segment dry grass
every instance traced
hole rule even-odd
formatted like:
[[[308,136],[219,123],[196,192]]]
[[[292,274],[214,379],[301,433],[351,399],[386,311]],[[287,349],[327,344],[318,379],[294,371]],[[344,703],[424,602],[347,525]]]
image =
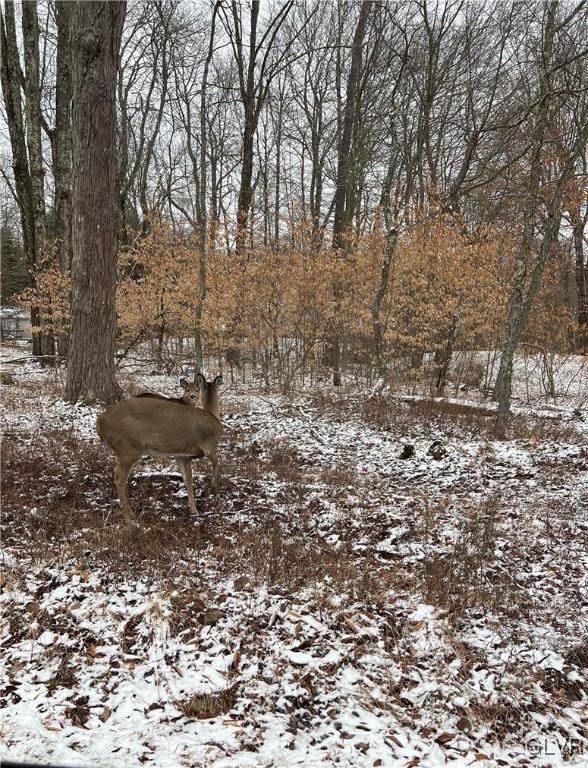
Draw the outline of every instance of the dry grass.
[[[418,568],[387,552],[378,553],[375,545],[386,537],[390,519],[381,516],[377,507],[366,509],[361,534],[367,545],[361,552],[355,546],[358,532],[353,515],[342,515],[329,530],[337,538],[337,547],[315,526],[323,499],[345,510],[347,486],[357,487],[358,476],[344,467],[305,466],[295,448],[286,444],[263,451],[255,443],[247,444],[238,428],[228,432],[223,447],[221,482],[218,494],[210,494],[207,463],[197,461],[195,487],[200,517],[190,518],[179,475],[135,475],[130,484],[130,495],[139,517],[136,523],[126,522],[120,514],[112,481],[113,456],[102,444],[78,439],[68,431],[52,431],[33,439],[9,434],[4,438],[2,484],[4,545],[42,564],[58,560],[85,569],[102,566],[119,579],[139,576],[172,584],[186,578],[198,593],[201,556],[215,563],[220,576],[245,577],[257,584],[263,582],[289,590],[320,586],[328,579],[332,588],[375,603],[387,589],[420,590],[426,600],[447,610],[456,617],[478,606],[505,615],[517,610],[524,601],[525,589],[494,563],[498,509],[492,501],[476,509],[465,506],[452,547],[439,547],[436,528],[456,513],[446,508],[429,509],[425,496],[414,499],[415,524],[406,535],[427,554]],[[399,402],[378,398],[362,401],[337,394],[333,396],[317,395],[314,403],[342,422],[352,414],[383,430],[438,421],[451,430],[489,431],[493,416],[491,411],[435,401]],[[194,625],[195,602],[175,605],[174,631],[180,632]],[[520,435],[540,435],[562,426],[555,422],[539,427],[533,422],[523,428],[521,420]],[[268,476],[277,481],[278,491],[268,492]],[[321,500],[316,497],[316,476],[323,486]],[[553,531],[555,546],[566,532]]]
[[[16,552],[21,551],[35,563],[68,562],[83,570],[99,565],[121,579],[138,576],[171,582],[182,574],[198,580],[198,563],[203,550],[212,555],[221,574],[236,576],[246,575],[258,583],[263,581],[291,588],[312,585],[328,577],[336,585],[349,587],[355,594],[380,591],[383,582],[374,575],[381,565],[365,556],[358,558],[347,544],[334,549],[316,533],[307,503],[307,491],[294,451],[275,449],[264,465],[251,452],[229,443],[219,494],[209,494],[207,477],[203,484],[196,480],[200,517],[190,518],[185,498],[174,499],[173,492],[183,487],[179,478],[151,475],[130,480],[130,495],[138,515],[137,522],[129,522],[121,516],[111,480],[112,456],[103,446],[57,432],[39,438],[24,451],[21,438],[9,436],[4,440],[2,484],[4,543]],[[300,511],[281,521],[269,500],[264,499],[261,478],[268,470],[285,482],[284,499],[289,509],[300,504]],[[178,605],[178,615],[173,619],[179,631],[189,625],[191,610],[183,611]],[[248,517],[236,526],[233,517],[248,509]],[[350,479],[332,476],[339,482]]]
[[[384,431],[411,431],[425,424],[442,429],[448,435],[484,436],[490,438],[498,438],[495,425],[496,413],[492,409],[434,398],[408,399],[384,396],[369,397],[346,393],[320,393],[312,395],[313,404],[322,412],[328,413],[331,418],[345,421],[352,417],[358,418],[371,426]],[[572,425],[559,419],[551,419],[512,415],[502,439],[538,442],[542,440],[562,441],[577,443],[581,438]]]
[[[225,690],[215,694],[194,694],[188,698],[175,701],[175,705],[179,711],[183,713],[187,718],[206,719],[217,717],[219,715],[228,713],[234,707],[237,697],[238,686],[234,685]]]
[[[140,477],[130,482],[130,491],[134,504],[141,514],[140,524],[128,523],[119,513],[111,476],[113,461],[111,455],[99,444],[75,439],[71,434],[54,433],[37,438],[34,443],[25,447],[19,438],[7,435],[3,442],[2,499],[3,542],[16,551],[22,550],[37,563],[71,559],[83,565],[98,562],[124,574],[173,569],[179,552],[196,551],[202,546],[200,530],[188,516],[184,498],[170,503],[170,489],[179,487],[179,481],[156,476]],[[161,514],[162,509],[170,510],[176,524],[172,526]]]
[[[422,566],[423,591],[428,603],[442,607],[457,620],[466,609],[481,608],[499,615],[514,615],[519,609],[523,594],[513,574],[497,569],[496,558],[497,522],[500,510],[496,499],[491,499],[470,509],[459,519],[456,534],[451,546],[442,548],[426,545],[427,553]],[[434,512],[431,518],[424,515],[423,540],[430,541],[436,527]]]

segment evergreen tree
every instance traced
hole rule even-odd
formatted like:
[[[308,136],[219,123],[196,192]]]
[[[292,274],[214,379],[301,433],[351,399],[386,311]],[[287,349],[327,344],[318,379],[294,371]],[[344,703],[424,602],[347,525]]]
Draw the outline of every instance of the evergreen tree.
[[[2,305],[8,305],[13,303],[13,297],[21,292],[25,287],[27,283],[26,261],[24,251],[11,228],[5,222],[0,227],[0,300]]]

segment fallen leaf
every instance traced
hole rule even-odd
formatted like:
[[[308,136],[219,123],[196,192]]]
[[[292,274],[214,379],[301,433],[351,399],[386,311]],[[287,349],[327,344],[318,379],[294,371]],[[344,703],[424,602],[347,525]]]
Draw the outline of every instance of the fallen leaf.
[[[88,582],[89,578],[89,574],[86,570],[79,568],[73,568],[68,572],[70,576],[79,576],[83,582]]]
[[[472,724],[470,720],[465,717],[461,717],[457,722],[456,727],[461,731],[465,733],[469,733],[472,729]]]
[[[102,712],[99,716],[99,718],[102,722],[106,722],[108,720],[112,713],[110,708],[106,706]]]
[[[86,658],[88,665],[92,666],[95,660],[97,645],[93,644],[89,644],[86,648]]]
[[[204,614],[202,618],[202,623],[210,626],[214,625],[223,618],[225,614],[222,610],[216,609],[208,609]]]
[[[62,729],[59,725],[52,722],[50,718],[51,717],[49,717],[44,720],[43,721],[43,725],[46,730],[57,732],[62,730]]]

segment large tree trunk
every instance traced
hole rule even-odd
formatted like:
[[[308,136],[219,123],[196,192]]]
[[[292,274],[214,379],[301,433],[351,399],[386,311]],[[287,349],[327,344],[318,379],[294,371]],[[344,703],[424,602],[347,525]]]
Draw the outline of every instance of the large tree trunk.
[[[248,218],[250,213],[253,194],[252,182],[253,178],[253,169],[254,141],[256,126],[256,120],[252,107],[246,106],[245,125],[243,140],[243,162],[238,199],[236,243],[236,254],[242,254],[246,244]]]
[[[34,217],[35,237],[36,250],[39,255],[46,239],[46,220],[44,190],[44,173],[41,134],[41,119],[39,69],[39,32],[36,0],[30,0],[22,4],[22,20],[25,74],[26,117],[27,131],[27,146],[29,158],[31,181],[32,201]]]
[[[351,63],[347,84],[346,99],[343,121],[341,138],[338,149],[338,155],[333,236],[333,249],[341,249],[345,243],[345,237],[351,221],[352,209],[350,202],[353,197],[351,165],[351,152],[353,133],[353,128],[357,112],[358,88],[361,75],[362,52],[367,26],[368,18],[373,4],[370,0],[366,0],[361,7],[360,15],[354,36]]]
[[[55,234],[58,249],[60,269],[64,275],[70,274],[72,259],[72,242],[71,238],[72,216],[71,181],[72,165],[71,128],[71,118],[70,109],[72,94],[71,65],[71,4],[66,0],[56,0],[57,36],[55,128],[51,133],[53,171],[55,187]],[[67,357],[68,349],[68,335],[65,331],[57,338],[57,345],[60,356]]]
[[[104,2],[78,2],[72,7],[73,55],[72,79],[73,83],[73,217],[72,238],[73,248],[71,325],[66,399],[73,403],[79,400],[111,402],[119,396],[114,363],[116,320],[115,308],[118,213],[116,198],[117,165],[115,147],[116,110],[115,89],[121,38],[126,7],[126,1]]]

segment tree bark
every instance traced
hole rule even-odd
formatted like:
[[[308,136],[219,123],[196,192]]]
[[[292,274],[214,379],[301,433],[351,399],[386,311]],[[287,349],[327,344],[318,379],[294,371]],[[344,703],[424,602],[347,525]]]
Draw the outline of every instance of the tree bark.
[[[205,63],[202,81],[200,107],[200,181],[198,213],[199,225],[199,286],[198,297],[195,309],[195,373],[202,372],[204,359],[202,336],[202,318],[204,302],[206,297],[207,238],[208,224],[206,199],[207,189],[207,85],[209,70],[214,50],[214,41],[216,18],[220,4],[217,0],[213,11],[207,56]]]
[[[33,198],[33,186],[31,170],[27,153],[27,144],[21,96],[21,82],[25,79],[20,67],[16,33],[14,6],[13,0],[6,0],[4,7],[5,16],[0,9],[1,45],[1,81],[11,146],[16,197],[19,209],[23,238],[23,244],[28,270],[28,282],[30,287],[35,288],[35,272],[38,262],[38,247],[36,236],[35,214]],[[41,335],[38,331],[33,333],[33,356],[42,355]],[[41,322],[39,309],[33,307],[31,311],[31,320],[33,327],[39,327]]]
[[[28,0],[22,4],[22,20],[25,74],[25,94],[27,134],[27,147],[29,158],[32,198],[35,232],[35,242],[37,254],[40,253],[46,238],[46,220],[44,186],[44,175],[41,134],[40,84],[39,79],[39,32],[36,0]]]
[[[357,94],[361,73],[362,51],[369,16],[373,4],[371,0],[365,0],[361,6],[360,14],[353,41],[351,65],[348,77],[341,138],[339,142],[336,185],[334,202],[335,206],[333,234],[333,247],[335,258],[339,258],[341,251],[346,245],[346,235],[349,228],[352,209],[350,202],[353,196],[352,183],[351,150],[353,131],[357,108]],[[336,277],[334,287],[335,309],[333,341],[333,386],[341,386],[341,331],[340,314],[341,287]]]
[[[223,4],[219,5],[227,32],[228,32],[239,79],[239,92],[244,111],[244,125],[242,151],[243,157],[237,207],[237,228],[235,240],[235,248],[237,255],[242,254],[246,246],[247,228],[253,197],[253,168],[255,135],[261,110],[267,98],[270,85],[287,56],[287,48],[277,56],[277,61],[270,62],[270,55],[278,33],[293,6],[293,0],[287,0],[268,24],[258,41],[258,25],[260,9],[260,0],[252,0],[250,8],[249,23],[248,55],[245,57],[245,46],[242,33],[241,6],[234,0],[231,4],[231,19]],[[256,67],[260,69],[256,75]]]
[[[437,360],[439,365],[435,389],[435,394],[439,397],[444,394],[455,341],[458,336],[462,305],[464,296],[462,291],[459,296],[458,302],[452,316],[452,322],[449,331],[445,347],[441,350]]]
[[[46,217],[44,173],[42,146],[39,38],[39,30],[36,0],[26,0],[22,5],[22,25],[25,72],[24,84],[27,143],[31,184],[31,199],[34,225],[35,249],[35,260],[40,267],[47,238],[47,221]],[[51,318],[38,316],[39,327],[45,326],[45,330],[40,333],[40,352],[46,363],[54,353],[54,338],[47,328],[47,322],[51,323]],[[46,315],[51,313],[47,310]]]
[[[572,219],[573,229],[573,240],[575,260],[575,279],[577,294],[577,318],[578,328],[576,342],[576,347],[579,352],[588,352],[588,266],[585,262],[584,249],[584,231],[588,216],[588,211],[583,217],[580,209]]]
[[[116,382],[114,361],[116,322],[115,304],[118,213],[116,201],[117,162],[116,157],[116,108],[115,91],[122,31],[126,8],[126,0],[106,1],[79,2],[72,7],[73,57],[72,77],[73,85],[73,217],[72,238],[73,248],[71,325],[66,397],[68,401],[113,401],[121,394]]]
[[[56,93],[56,105],[55,126],[52,144],[53,154],[53,168],[55,183],[55,200],[56,234],[59,244],[60,266],[64,274],[70,272],[72,259],[71,246],[71,226],[72,220],[71,197],[71,137],[71,120],[70,107],[72,95],[71,64],[71,4],[66,0],[56,0],[57,32]]]
[[[258,0],[253,0],[251,4],[249,42],[249,57],[245,81],[244,64],[243,58],[237,62],[240,70],[241,86],[241,94],[244,110],[243,159],[237,208],[236,253],[241,254],[245,248],[247,222],[250,210],[253,193],[252,187],[254,138],[257,125],[257,119],[255,97],[255,69],[257,49],[257,25],[260,4]],[[236,9],[233,2],[233,13],[235,20],[235,30],[237,30]]]
[[[549,83],[545,70],[550,66],[555,30],[555,15],[558,2],[552,2],[548,12],[543,44],[543,56],[544,62],[539,74],[539,94],[533,144],[529,183],[529,194],[523,220],[523,231],[516,257],[514,278],[512,284],[507,325],[499,370],[494,389],[494,397],[498,403],[497,426],[499,432],[503,432],[510,409],[514,355],[525,328],[524,309],[524,291],[527,274],[527,267],[533,244],[537,212],[539,204],[539,192],[541,180],[542,157],[549,112]]]
[[[373,351],[376,363],[379,378],[385,383],[388,371],[388,366],[384,356],[384,352],[383,335],[381,323],[381,305],[388,287],[390,272],[394,262],[398,237],[398,232],[395,225],[391,224],[387,229],[386,243],[379,286],[372,303],[372,323]]]

